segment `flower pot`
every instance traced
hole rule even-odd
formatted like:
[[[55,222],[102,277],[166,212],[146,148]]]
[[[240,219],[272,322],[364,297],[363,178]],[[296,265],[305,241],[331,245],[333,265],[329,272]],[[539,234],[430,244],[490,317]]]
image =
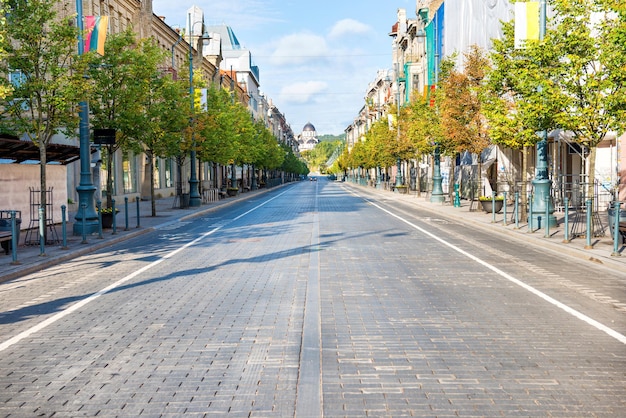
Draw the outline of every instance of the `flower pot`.
[[[480,204],[481,204],[483,210],[487,213],[493,213],[493,201],[491,200],[480,200]],[[504,203],[504,200],[500,199],[501,200],[495,200],[495,212],[498,213],[501,211]]]
[[[113,213],[102,213],[102,228],[112,228],[113,222]]]
[[[239,189],[230,188],[228,189],[227,190],[227,194],[232,197],[237,195],[239,191]]]

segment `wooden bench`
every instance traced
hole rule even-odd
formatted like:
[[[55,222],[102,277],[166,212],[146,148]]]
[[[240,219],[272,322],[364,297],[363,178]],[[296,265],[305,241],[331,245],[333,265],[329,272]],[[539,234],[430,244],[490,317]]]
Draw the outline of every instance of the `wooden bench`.
[[[9,249],[11,248],[9,244],[5,244],[3,243],[8,242],[10,243],[12,239],[12,232],[10,231],[0,231],[0,243],[2,243],[2,247],[5,251],[5,254],[9,255]]]

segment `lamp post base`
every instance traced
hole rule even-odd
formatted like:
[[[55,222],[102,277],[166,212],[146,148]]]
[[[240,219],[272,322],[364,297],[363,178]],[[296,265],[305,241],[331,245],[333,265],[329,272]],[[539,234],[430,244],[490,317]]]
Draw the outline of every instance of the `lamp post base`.
[[[433,190],[430,198],[430,202],[435,203],[443,203],[445,200],[445,198],[442,187],[442,177],[440,176],[437,176],[433,177]]]
[[[91,184],[89,185],[79,185],[76,189],[79,196],[78,209],[73,226],[73,235],[77,236],[82,235],[88,235],[99,232],[99,223],[98,216],[95,210],[95,205],[93,204],[94,194],[97,188]]]
[[[443,195],[438,195],[432,194],[430,198],[430,202],[433,203],[443,203],[445,200],[445,196]]]
[[[532,181],[534,192],[534,196],[532,202],[532,215],[529,219],[531,229],[545,228],[546,222],[551,227],[557,226],[557,221],[555,216],[553,215],[554,209],[550,193],[551,185],[551,181],[548,179],[536,179]],[[548,213],[546,221],[546,209]]]

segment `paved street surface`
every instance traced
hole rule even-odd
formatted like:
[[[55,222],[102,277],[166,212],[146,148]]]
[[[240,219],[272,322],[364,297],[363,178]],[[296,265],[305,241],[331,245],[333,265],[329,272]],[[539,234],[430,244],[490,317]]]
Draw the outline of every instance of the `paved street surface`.
[[[20,248],[20,265],[0,262],[0,416],[34,417],[121,416],[354,417],[371,416],[503,416],[616,417],[626,411],[626,261],[611,255],[610,240],[598,239],[592,250],[584,250],[579,239],[564,245],[556,228],[550,238],[490,222],[490,215],[429,203],[424,199],[319,179],[251,193],[186,211],[163,206],[160,217],[141,220],[142,227],[82,243],[73,238],[68,250],[51,247],[40,257],[38,248]]]

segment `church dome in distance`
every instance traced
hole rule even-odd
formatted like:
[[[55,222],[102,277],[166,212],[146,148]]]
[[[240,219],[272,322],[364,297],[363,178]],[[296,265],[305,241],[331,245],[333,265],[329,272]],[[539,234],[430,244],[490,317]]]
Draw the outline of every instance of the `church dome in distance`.
[[[315,132],[316,130],[314,126],[309,122],[304,126],[303,131],[304,132],[311,131]]]

